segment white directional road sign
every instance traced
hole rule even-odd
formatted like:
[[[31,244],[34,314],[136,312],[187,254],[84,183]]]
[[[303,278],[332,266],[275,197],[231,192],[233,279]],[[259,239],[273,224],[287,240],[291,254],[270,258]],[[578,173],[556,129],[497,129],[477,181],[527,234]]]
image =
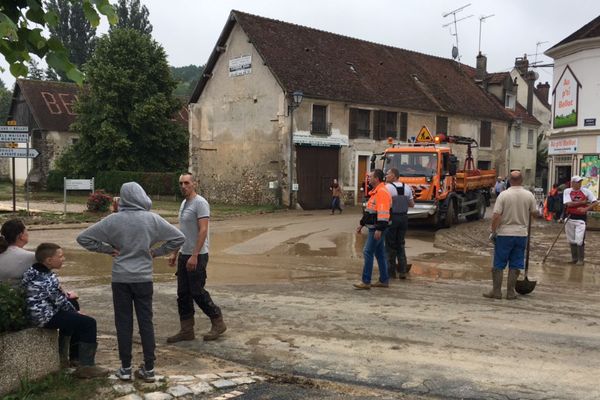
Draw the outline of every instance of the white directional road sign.
[[[38,156],[39,152],[35,149],[30,148],[28,151],[26,148],[0,148],[0,158],[34,158]]]
[[[26,126],[6,125],[2,126],[0,125],[0,132],[28,132],[30,127]]]
[[[23,143],[27,143],[28,139],[28,132],[6,132],[0,131],[0,142],[8,142]]]

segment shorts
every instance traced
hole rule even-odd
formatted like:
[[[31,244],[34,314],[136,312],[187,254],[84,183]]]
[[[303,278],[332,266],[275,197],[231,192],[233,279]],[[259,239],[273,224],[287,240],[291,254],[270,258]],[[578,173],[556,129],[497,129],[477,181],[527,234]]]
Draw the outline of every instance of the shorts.
[[[524,269],[525,251],[527,243],[527,237],[517,236],[497,236],[496,239],[494,253],[494,259],[493,264],[494,268],[503,270],[508,263],[510,269]]]

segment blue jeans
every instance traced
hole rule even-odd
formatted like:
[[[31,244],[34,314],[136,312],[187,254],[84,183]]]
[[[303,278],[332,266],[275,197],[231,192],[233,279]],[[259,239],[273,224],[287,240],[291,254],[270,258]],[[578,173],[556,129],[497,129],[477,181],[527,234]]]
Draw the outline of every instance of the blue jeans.
[[[380,276],[379,280],[383,283],[388,283],[389,279],[384,246],[385,238],[385,231],[383,232],[381,238],[377,240],[374,239],[375,229],[369,229],[368,237],[363,250],[364,260],[363,272],[362,279],[363,283],[370,284],[373,267],[374,257],[377,258],[378,267]]]
[[[508,263],[510,269],[524,269],[525,259],[524,255],[527,243],[527,237],[515,236],[497,236],[496,239],[494,253],[494,268],[503,270]]]

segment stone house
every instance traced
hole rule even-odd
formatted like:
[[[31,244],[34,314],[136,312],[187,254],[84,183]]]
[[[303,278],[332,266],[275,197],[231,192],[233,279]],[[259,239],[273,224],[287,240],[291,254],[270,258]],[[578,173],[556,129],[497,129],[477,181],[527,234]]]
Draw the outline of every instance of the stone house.
[[[599,196],[600,162],[600,95],[598,91],[600,84],[600,76],[597,72],[600,68],[600,16],[599,16],[547,50],[545,54],[554,59],[552,103],[552,126],[548,149],[549,183],[567,183],[571,176],[577,174],[584,177],[584,184]]]
[[[508,144],[509,132],[523,110],[507,110],[495,96],[480,87],[469,73],[471,68],[451,60],[365,41],[236,11],[232,11],[208,61],[203,74],[190,100],[190,169],[199,177],[202,194],[219,202],[297,205],[307,209],[327,207],[330,199],[329,185],[335,177],[342,183],[348,201],[357,203],[362,199],[361,184],[367,171],[370,157],[386,148],[388,136],[404,143],[416,135],[422,126],[427,126],[431,132],[474,137],[481,145],[473,152],[480,168],[495,168],[504,175],[517,166],[510,162],[514,154]],[[463,161],[466,149],[458,145],[454,150]],[[294,94],[303,94],[301,103],[294,102]],[[530,160],[532,149],[522,146]],[[533,117],[532,124],[539,124]]]

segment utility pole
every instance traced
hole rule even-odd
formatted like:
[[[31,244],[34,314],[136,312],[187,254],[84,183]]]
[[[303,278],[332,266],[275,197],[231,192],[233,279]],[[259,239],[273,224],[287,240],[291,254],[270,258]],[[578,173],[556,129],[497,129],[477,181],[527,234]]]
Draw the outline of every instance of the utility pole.
[[[442,14],[443,18],[445,18],[451,15],[453,16],[453,21],[449,23],[442,25],[442,27],[447,27],[453,24],[454,26],[454,35],[451,30],[451,35],[455,36],[456,40],[456,44],[452,51],[452,57],[458,61],[460,61],[460,57],[458,47],[459,49],[459,44],[457,26],[457,22],[473,17],[473,14],[466,17],[461,18],[457,20],[455,15],[471,5],[470,3],[452,11]]]

